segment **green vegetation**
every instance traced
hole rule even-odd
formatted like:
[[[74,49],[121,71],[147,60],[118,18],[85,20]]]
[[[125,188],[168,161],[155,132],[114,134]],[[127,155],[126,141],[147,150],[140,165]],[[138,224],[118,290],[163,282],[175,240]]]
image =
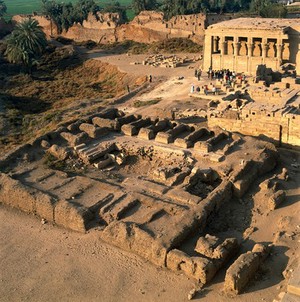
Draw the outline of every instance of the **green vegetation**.
[[[282,18],[286,17],[287,13],[287,7],[281,4],[274,3],[274,1],[272,0],[252,0],[250,6],[250,8],[251,12],[266,18]]]
[[[39,13],[41,12],[42,2],[41,0],[7,0],[6,2],[5,0],[7,7],[7,14],[11,15],[22,14],[30,14],[34,12],[38,12]],[[110,1],[106,0],[95,0],[95,3],[100,7],[105,7],[106,5],[111,3]],[[121,6],[126,7],[124,6],[129,6],[131,2],[131,0],[119,0]],[[58,1],[59,3],[63,2],[67,3],[71,3],[73,4],[77,2],[79,0],[68,0],[66,1]]]
[[[135,13],[135,14],[139,14],[141,11],[148,10],[155,10],[159,7],[159,3],[155,0],[132,0],[132,1],[131,5]]]
[[[110,44],[97,45],[92,43],[88,43],[88,45],[93,45],[93,47],[98,47],[111,53],[115,53],[119,54],[126,53],[135,54],[139,54],[170,53],[182,52],[193,53],[197,53],[202,51],[202,46],[191,41],[191,40],[184,38],[173,38],[169,39],[159,42],[155,42],[151,44],[140,43],[134,41],[128,40],[121,42],[117,42]],[[77,43],[75,44],[83,45],[83,43]]]
[[[7,7],[3,0],[0,0],[0,17],[1,17],[6,13],[7,9]]]
[[[139,100],[134,102],[133,106],[136,108],[139,108],[145,106],[154,105],[160,102],[162,100],[160,99],[155,99],[153,100],[143,101],[139,101]]]
[[[105,12],[116,12],[120,13],[122,22],[130,20],[142,10],[154,10],[163,11],[166,19],[170,19],[171,17],[179,14],[210,13],[234,13],[239,12],[255,14],[265,17],[285,17],[288,9],[286,6],[279,4],[274,0],[122,0],[109,2],[108,0],[70,0],[63,2],[56,0],[15,0],[7,2],[7,14],[11,16],[15,14],[30,14],[34,12],[40,13],[45,11],[45,7],[52,13],[48,15],[55,16],[58,26],[63,29],[69,28],[73,21],[82,22],[86,17],[87,9],[94,12],[98,10]],[[1,15],[1,4],[4,0],[0,0],[0,17]],[[50,10],[49,5],[53,5]]]
[[[7,45],[5,53],[9,62],[14,63],[22,63],[27,69],[27,71],[31,72],[31,68],[37,61],[40,55],[46,50],[47,42],[45,34],[37,21],[33,19],[28,19],[18,24],[17,24],[11,35],[9,35],[6,41]]]

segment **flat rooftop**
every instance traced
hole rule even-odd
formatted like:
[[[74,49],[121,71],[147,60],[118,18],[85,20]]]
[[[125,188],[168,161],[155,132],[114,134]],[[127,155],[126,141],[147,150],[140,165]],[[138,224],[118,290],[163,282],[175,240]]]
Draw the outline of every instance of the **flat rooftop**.
[[[228,20],[230,21],[225,21],[212,25],[207,28],[212,29],[230,29],[234,28],[243,29],[248,29],[252,30],[256,29],[273,30],[285,30],[283,29],[290,27],[295,28],[300,28],[299,21],[298,19],[286,19],[264,18],[237,18],[239,19]]]

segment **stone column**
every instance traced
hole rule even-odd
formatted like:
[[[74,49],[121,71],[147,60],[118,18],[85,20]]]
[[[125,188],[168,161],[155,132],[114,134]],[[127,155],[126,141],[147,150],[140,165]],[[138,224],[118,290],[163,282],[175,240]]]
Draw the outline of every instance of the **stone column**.
[[[247,45],[247,55],[248,57],[252,57],[253,55],[253,50],[254,46],[253,43],[252,38],[248,38]]]
[[[220,52],[222,56],[223,54],[224,56],[226,47],[225,42],[225,37],[220,37]]]
[[[218,38],[219,37],[215,36],[213,38],[213,53],[219,52],[218,51]]]
[[[239,56],[240,46],[240,41],[239,43],[238,39],[237,37],[234,41],[234,54],[235,56]]]
[[[205,36],[204,51],[203,69],[207,71],[208,70],[212,63],[212,55],[213,51],[212,46],[212,40],[213,36],[210,34],[208,32]]]
[[[282,39],[277,39],[276,47],[277,49],[277,58],[280,60],[282,60],[283,42]]]
[[[262,42],[262,57],[265,58],[267,57],[267,53],[269,45],[268,44],[266,39],[263,39]]]

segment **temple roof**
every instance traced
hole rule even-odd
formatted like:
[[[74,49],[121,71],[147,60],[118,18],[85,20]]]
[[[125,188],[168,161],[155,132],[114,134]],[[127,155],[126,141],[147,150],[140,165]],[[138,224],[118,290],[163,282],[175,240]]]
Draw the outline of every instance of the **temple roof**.
[[[222,29],[220,30],[229,29],[241,29],[256,30],[254,29],[263,30],[283,30],[288,27],[300,29],[300,24],[299,19],[285,19],[265,18],[237,18],[239,19],[234,19],[227,21],[225,21],[209,26],[208,29]]]

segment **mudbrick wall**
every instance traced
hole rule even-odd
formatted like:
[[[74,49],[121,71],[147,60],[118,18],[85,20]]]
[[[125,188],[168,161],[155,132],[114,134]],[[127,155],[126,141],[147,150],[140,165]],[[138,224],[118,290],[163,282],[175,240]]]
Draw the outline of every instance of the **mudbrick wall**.
[[[276,112],[268,112],[248,109],[243,109],[241,113],[237,119],[233,119],[216,115],[209,116],[208,121],[209,128],[210,127],[218,126],[228,131],[241,133],[246,135],[257,136],[263,135],[271,139],[276,143],[293,147],[300,148],[300,118],[299,114],[287,113],[283,110],[280,110]]]
[[[211,15],[199,14],[175,16],[168,21],[164,20],[164,16],[162,12],[148,11],[143,11],[131,21],[126,24],[120,24],[120,19],[118,13],[98,13],[97,16],[90,14],[87,19],[82,25],[78,23],[73,25],[68,31],[62,31],[61,36],[79,41],[91,40],[100,43],[104,44],[127,40],[133,40],[138,42],[147,43],[164,40],[168,38],[181,37],[190,39],[197,43],[203,43],[204,39],[204,32],[207,26],[215,23],[233,18],[233,15],[219,15],[215,14]],[[31,16],[39,21],[40,25],[44,28],[45,33],[49,36],[58,36],[57,29],[54,23],[48,18],[41,16]],[[30,16],[18,15],[13,17],[14,21],[18,22]]]

